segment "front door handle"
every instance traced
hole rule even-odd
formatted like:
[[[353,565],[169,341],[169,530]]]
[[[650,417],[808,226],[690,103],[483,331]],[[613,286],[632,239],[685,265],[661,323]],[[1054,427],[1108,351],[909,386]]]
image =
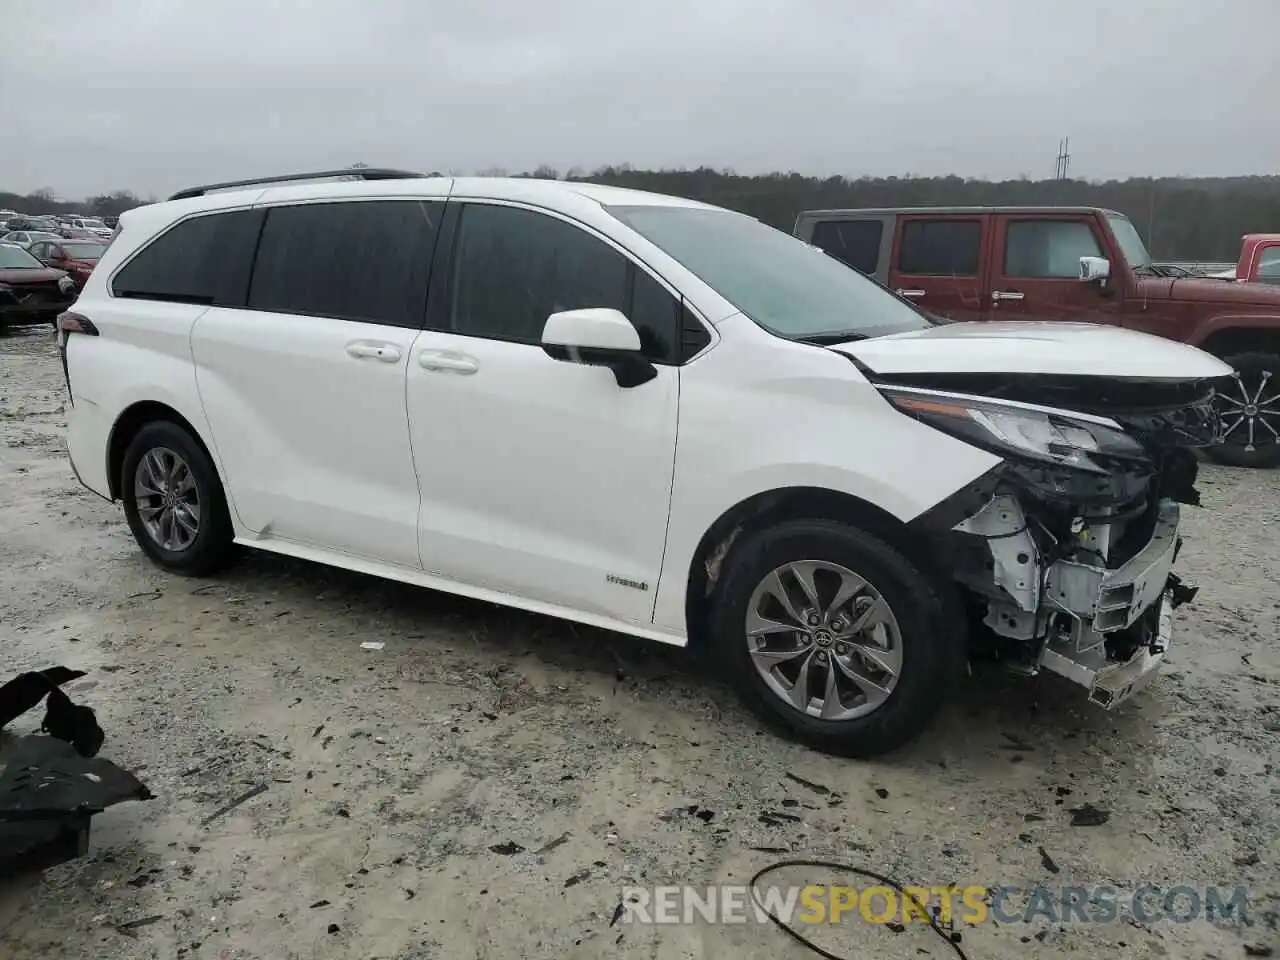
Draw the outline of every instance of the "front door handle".
[[[374,359],[388,363],[394,363],[399,361],[401,357],[401,351],[394,344],[368,341],[356,341],[346,345],[346,351],[349,356],[358,359]]]
[[[922,289],[909,289],[899,288],[895,290],[898,295],[907,298],[919,298],[926,295],[926,291]]]
[[[1003,301],[1018,301],[1024,299],[1024,294],[1020,292],[993,291],[991,295],[992,300],[996,302]]]
[[[478,369],[478,361],[473,357],[464,354],[447,351],[425,350],[419,354],[419,363],[424,369],[435,372],[454,372],[464,375],[474,374]]]

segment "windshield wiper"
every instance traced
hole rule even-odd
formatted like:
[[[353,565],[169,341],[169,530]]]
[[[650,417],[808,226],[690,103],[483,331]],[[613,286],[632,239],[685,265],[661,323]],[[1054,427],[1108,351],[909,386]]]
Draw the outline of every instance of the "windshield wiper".
[[[844,332],[820,333],[793,338],[799,342],[820,345],[832,345],[855,341],[867,340],[869,335],[850,331]]]

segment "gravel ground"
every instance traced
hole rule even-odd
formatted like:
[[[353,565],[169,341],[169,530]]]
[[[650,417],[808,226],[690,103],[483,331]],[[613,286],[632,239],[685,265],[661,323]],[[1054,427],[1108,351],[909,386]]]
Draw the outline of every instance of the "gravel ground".
[[[136,550],[119,510],[77,486],[63,452],[64,390],[51,333],[32,329],[0,339],[0,628],[4,674],[58,663],[90,671],[71,694],[97,710],[108,740],[101,754],[139,773],[157,797],[116,807],[95,818],[89,856],[36,877],[0,878],[0,958],[270,958],[799,958],[814,955],[768,925],[639,926],[613,922],[624,884],[746,882],[756,869],[789,855],[857,863],[911,884],[1247,885],[1249,922],[988,923],[961,930],[969,957],[1242,957],[1280,948],[1280,745],[1278,473],[1204,468],[1204,510],[1190,510],[1181,570],[1203,586],[1198,600],[1180,610],[1167,675],[1114,714],[1088,707],[1070,685],[989,677],[967,686],[934,729],[914,746],[880,762],[838,761],[774,739],[739,709],[729,691],[679,651],[270,555],[251,555],[222,579],[193,582],[159,573]],[[810,934],[828,949],[847,957],[951,957],[950,947],[921,927],[899,931],[854,920]],[[1088,803],[1111,813],[1101,826],[1072,826],[1070,810]],[[823,870],[792,869],[777,877],[789,883],[842,882]],[[260,783],[267,790],[204,827],[214,810]],[[13,734],[33,732],[41,710],[12,724]]]

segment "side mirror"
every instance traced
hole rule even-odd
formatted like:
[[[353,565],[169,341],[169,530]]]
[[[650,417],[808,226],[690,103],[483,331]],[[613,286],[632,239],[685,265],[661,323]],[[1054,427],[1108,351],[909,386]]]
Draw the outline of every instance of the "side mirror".
[[[1080,272],[1079,279],[1083,282],[1093,282],[1104,281],[1109,278],[1111,270],[1110,261],[1103,257],[1081,256],[1079,260]]]
[[[608,367],[613,372],[618,386],[624,388],[636,387],[656,377],[657,371],[643,354],[639,334],[622,312],[609,308],[586,308],[553,313],[547,318],[542,337],[542,347],[551,358],[565,362]]]

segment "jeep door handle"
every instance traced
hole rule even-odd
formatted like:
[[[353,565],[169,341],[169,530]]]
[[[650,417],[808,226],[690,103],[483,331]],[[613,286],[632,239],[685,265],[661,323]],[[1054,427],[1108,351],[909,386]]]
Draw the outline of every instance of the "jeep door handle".
[[[927,291],[920,289],[909,289],[899,288],[894,291],[899,295],[906,298],[918,298],[926,296]]]
[[[420,353],[418,358],[420,366],[429,371],[436,372],[453,372],[464,375],[468,375],[477,372],[479,366],[477,360],[473,357],[463,354],[446,351],[425,350]]]
[[[366,341],[356,341],[346,345],[347,354],[356,359],[374,359],[387,363],[395,363],[401,359],[401,351],[394,344]]]
[[[1018,301],[1024,299],[1024,294],[1020,292],[993,291],[991,295],[991,299],[996,302],[1003,301]]]

